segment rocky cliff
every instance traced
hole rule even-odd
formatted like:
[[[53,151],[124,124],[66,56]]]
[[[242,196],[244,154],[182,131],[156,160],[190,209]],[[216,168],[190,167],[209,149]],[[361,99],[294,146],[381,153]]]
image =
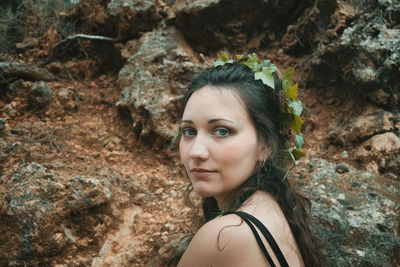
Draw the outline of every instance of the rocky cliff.
[[[202,219],[198,207],[184,204],[183,194],[188,184],[179,162],[176,149],[169,145],[179,120],[179,110],[183,95],[192,75],[211,65],[218,51],[223,50],[239,53],[255,51],[281,68],[294,67],[301,90],[300,97],[306,106],[304,113],[307,156],[295,165],[289,178],[312,202],[312,216],[321,249],[329,266],[400,266],[399,208],[400,161],[400,3],[391,0],[367,1],[310,0],[305,1],[173,0],[83,0],[70,11],[57,14],[64,25],[74,25],[74,32],[87,35],[67,35],[55,26],[50,26],[39,36],[28,36],[17,43],[14,52],[0,52],[0,266],[162,266],[178,255]],[[191,196],[194,203],[198,203],[197,196]]]

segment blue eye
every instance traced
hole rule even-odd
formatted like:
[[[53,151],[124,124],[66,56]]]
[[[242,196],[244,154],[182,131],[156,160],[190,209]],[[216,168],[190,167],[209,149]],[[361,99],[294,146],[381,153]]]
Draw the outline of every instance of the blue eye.
[[[182,135],[185,137],[195,136],[196,134],[196,130],[192,128],[186,128],[182,129]]]
[[[225,137],[229,135],[230,134],[230,130],[229,130],[225,128],[217,128],[215,132],[217,136],[221,137]]]

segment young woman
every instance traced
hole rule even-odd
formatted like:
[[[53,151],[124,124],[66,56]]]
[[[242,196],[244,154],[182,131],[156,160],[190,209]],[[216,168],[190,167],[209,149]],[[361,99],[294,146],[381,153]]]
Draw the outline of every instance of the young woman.
[[[315,240],[308,226],[306,212],[307,200],[299,195],[290,187],[285,170],[287,134],[281,120],[281,94],[282,82],[274,72],[274,89],[266,85],[260,80],[255,80],[253,70],[237,62],[212,68],[207,70],[194,79],[186,95],[181,123],[181,133],[179,145],[181,159],[194,191],[203,198],[203,207],[206,221],[194,236],[177,266],[321,266],[318,252],[315,248]]]

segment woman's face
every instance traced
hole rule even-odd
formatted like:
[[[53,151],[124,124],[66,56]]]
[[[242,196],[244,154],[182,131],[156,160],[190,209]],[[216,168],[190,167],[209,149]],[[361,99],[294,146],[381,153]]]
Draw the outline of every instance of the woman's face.
[[[205,86],[192,94],[187,103],[182,118],[182,136],[180,140],[180,156],[192,183],[194,191],[203,197],[215,197],[219,205],[229,200],[230,194],[236,190],[254,171],[258,161],[264,161],[262,146],[258,140],[256,130],[239,98],[234,90]]]

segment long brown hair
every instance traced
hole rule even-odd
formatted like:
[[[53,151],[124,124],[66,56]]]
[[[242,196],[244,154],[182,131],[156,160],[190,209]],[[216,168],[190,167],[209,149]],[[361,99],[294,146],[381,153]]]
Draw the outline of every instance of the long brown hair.
[[[323,266],[322,258],[316,245],[316,239],[310,228],[308,213],[310,209],[310,203],[308,199],[296,192],[287,179],[287,151],[286,153],[288,132],[281,119],[281,93],[282,83],[280,78],[275,73],[275,90],[259,81],[254,79],[254,73],[248,67],[235,63],[208,69],[193,79],[185,97],[183,109],[191,96],[195,91],[209,85],[214,87],[234,90],[240,97],[255,127],[261,142],[268,147],[271,153],[262,168],[258,168],[240,187],[240,192],[231,204],[228,210],[235,210],[255,192],[259,190],[269,193],[274,197],[280,206],[290,226],[306,266]],[[206,222],[216,217],[221,213],[214,197],[204,198],[202,204]]]

